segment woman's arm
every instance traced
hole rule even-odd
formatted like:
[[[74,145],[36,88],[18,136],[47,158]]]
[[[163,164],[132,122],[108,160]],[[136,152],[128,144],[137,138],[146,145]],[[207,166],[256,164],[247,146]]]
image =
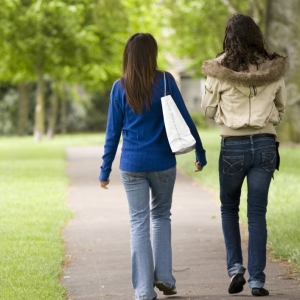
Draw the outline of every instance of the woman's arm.
[[[116,82],[113,87],[110,96],[110,102],[108,112],[108,117],[106,131],[106,137],[105,139],[103,161],[98,179],[103,182],[109,181],[109,176],[111,172],[111,167],[116,154],[120,138],[123,125],[123,114],[118,96],[116,85],[119,84]]]
[[[287,103],[286,96],[285,83],[283,77],[280,82],[280,86],[276,94],[274,102],[279,115],[279,119],[282,120],[284,116],[284,112],[286,107],[286,101]]]

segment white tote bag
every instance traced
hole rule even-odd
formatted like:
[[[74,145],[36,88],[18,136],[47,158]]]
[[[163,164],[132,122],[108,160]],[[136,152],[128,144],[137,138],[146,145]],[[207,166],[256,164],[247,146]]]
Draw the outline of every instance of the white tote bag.
[[[174,154],[183,154],[192,151],[196,147],[196,142],[190,131],[190,130],[182,116],[173,99],[171,95],[166,95],[166,78],[164,72],[164,97],[161,97],[162,108],[165,126],[168,139],[171,149]]]

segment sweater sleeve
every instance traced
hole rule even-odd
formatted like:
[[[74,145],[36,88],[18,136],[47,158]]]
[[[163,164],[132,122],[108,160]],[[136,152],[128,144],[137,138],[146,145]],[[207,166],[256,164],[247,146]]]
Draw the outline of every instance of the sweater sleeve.
[[[110,102],[108,112],[108,117],[106,131],[106,135],[104,147],[104,154],[102,158],[103,161],[98,179],[102,181],[107,181],[111,172],[111,168],[115,157],[119,142],[123,125],[123,113],[121,107],[121,102],[119,98],[118,100],[118,95],[116,87],[117,81],[113,87],[110,96]]]
[[[205,150],[203,147],[201,139],[199,135],[196,127],[187,109],[181,94],[173,76],[169,73],[165,73],[168,74],[168,87],[171,95],[178,108],[189,128],[192,134],[196,141],[196,159],[199,163],[201,166],[205,166],[207,163],[206,159]]]

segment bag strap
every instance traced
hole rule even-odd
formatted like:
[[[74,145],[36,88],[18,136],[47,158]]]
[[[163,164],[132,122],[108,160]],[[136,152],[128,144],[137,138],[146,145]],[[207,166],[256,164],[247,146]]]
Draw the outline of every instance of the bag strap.
[[[164,76],[164,96],[166,96],[166,79],[165,72],[163,72]]]

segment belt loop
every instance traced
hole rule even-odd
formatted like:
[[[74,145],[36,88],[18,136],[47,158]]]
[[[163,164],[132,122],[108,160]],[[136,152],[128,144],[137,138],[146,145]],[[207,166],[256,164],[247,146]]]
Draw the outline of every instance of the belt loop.
[[[225,138],[222,137],[221,143],[223,148],[225,145]]]
[[[253,135],[250,135],[250,139],[252,145],[253,143]]]

